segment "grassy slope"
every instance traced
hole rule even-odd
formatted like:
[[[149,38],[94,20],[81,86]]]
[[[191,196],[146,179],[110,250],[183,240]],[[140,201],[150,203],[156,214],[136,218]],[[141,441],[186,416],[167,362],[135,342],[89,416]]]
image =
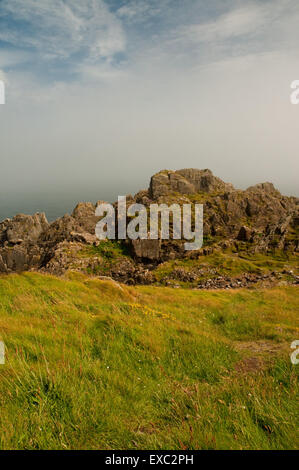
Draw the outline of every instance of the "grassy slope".
[[[247,290],[204,292],[154,287],[127,287],[74,274],[67,280],[31,273],[0,277],[0,333],[7,346],[6,364],[0,367],[0,448],[35,449],[160,449],[165,448],[186,449],[273,449],[298,447],[298,367],[290,363],[290,342],[299,338],[298,317],[298,288],[282,287],[269,290]]]

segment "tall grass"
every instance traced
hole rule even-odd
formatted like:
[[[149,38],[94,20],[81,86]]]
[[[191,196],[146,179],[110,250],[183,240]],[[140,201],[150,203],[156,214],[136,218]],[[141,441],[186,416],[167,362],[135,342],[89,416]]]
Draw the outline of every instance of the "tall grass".
[[[129,287],[72,274],[66,279],[28,273],[0,278],[0,335],[6,344],[6,364],[0,367],[0,449],[293,449],[298,447],[298,367],[290,363],[290,343],[298,337],[298,290],[294,287],[284,287],[268,290],[246,290],[206,292],[152,287]]]

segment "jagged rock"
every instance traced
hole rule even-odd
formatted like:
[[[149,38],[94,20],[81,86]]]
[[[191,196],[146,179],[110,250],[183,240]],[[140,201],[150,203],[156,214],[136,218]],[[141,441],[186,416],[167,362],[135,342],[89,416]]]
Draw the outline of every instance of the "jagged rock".
[[[18,272],[34,268],[38,268],[41,257],[41,253],[37,243],[40,236],[49,226],[45,214],[41,214],[37,213],[32,216],[21,214],[16,215],[13,219],[7,219],[0,224],[0,272]]]
[[[95,234],[95,227],[100,218],[95,216],[95,212],[96,206],[90,202],[84,203],[82,202],[77,205],[72,214],[72,216],[76,221],[76,223],[80,226],[82,230],[89,233],[93,235]]]
[[[144,206],[148,206],[151,202],[150,196],[149,195],[149,191],[147,190],[141,190],[135,195],[134,200],[136,203],[146,205]]]
[[[7,219],[0,224],[0,243],[2,244],[6,242],[11,245],[20,244],[28,241],[33,242],[37,241],[39,237],[49,226],[48,222],[44,213],[37,213],[33,215],[18,214],[12,219]]]
[[[165,196],[173,192],[177,192],[181,194],[193,194],[197,192],[203,192],[210,193],[218,191],[231,191],[234,189],[232,185],[225,183],[219,178],[214,176],[210,170],[183,169],[181,170],[173,171],[165,170],[153,176],[150,183],[149,194],[152,199],[157,199],[161,196]]]
[[[56,275],[61,275],[65,273],[68,269],[79,270],[85,271],[90,263],[90,259],[86,258],[82,258],[77,256],[79,251],[81,251],[84,245],[80,243],[75,243],[71,241],[64,240],[64,241],[58,243],[51,248],[53,249],[48,248],[44,253],[44,257],[41,264],[41,271],[50,273]]]
[[[260,183],[250,187],[246,190],[252,192],[261,191],[265,193],[276,194],[280,195],[279,191],[275,188],[273,184],[269,182],[263,182],[265,183]]]
[[[192,184],[196,192],[205,192],[209,193],[214,192],[228,192],[233,190],[234,188],[232,184],[223,182],[220,178],[214,176],[211,170],[207,169],[203,170],[193,169],[184,169],[176,171],[176,173],[183,176],[188,182]]]
[[[90,233],[86,232],[81,233],[75,232],[71,232],[70,234],[73,241],[86,244],[88,245],[92,245],[97,243],[97,239],[96,235],[91,235]]]
[[[0,272],[20,272],[24,271],[38,268],[41,260],[41,253],[37,245],[33,245],[23,244],[21,245],[16,245],[11,247],[7,246],[0,248]]]
[[[52,245],[59,243],[66,240],[71,240],[72,237],[71,232],[83,233],[84,231],[80,225],[79,221],[70,215],[66,214],[66,215],[62,217],[51,223],[41,236],[40,239],[41,242],[48,242]]]

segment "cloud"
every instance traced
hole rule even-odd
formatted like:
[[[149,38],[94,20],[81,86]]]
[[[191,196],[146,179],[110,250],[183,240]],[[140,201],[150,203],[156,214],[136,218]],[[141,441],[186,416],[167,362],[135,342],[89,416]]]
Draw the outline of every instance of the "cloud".
[[[188,43],[214,43],[241,39],[245,37],[248,39],[269,32],[269,29],[280,27],[287,20],[292,19],[292,10],[298,17],[299,11],[298,5],[292,0],[273,0],[269,3],[244,2],[241,7],[234,8],[210,21],[194,23],[182,26],[176,31],[173,32],[173,41]],[[286,11],[286,4],[291,8]]]
[[[0,66],[4,68],[7,68],[15,66],[15,65],[25,63],[33,58],[31,54],[18,49],[14,50],[2,48],[1,50],[0,48]]]
[[[15,211],[32,188],[39,194],[44,188],[59,202],[59,190],[63,190],[71,201],[69,208],[80,199],[96,199],[115,200],[116,196],[148,186],[148,176],[162,168],[209,167],[220,177],[242,188],[263,180],[271,180],[285,193],[298,193],[298,130],[299,108],[290,104],[290,83],[298,77],[299,63],[297,47],[299,43],[298,17],[299,7],[297,0],[246,1],[186,0],[160,2],[161,11],[154,17],[145,5],[157,7],[158,2],[125,2],[126,9],[111,13],[101,1],[65,1],[66,9],[56,10],[62,1],[0,1],[11,9],[1,10],[0,35],[11,33],[17,51],[22,43],[30,49],[29,53],[48,61],[53,71],[50,81],[37,74],[33,66],[10,69],[21,57],[9,53],[8,47],[0,58],[0,66],[8,76],[7,103],[1,110],[4,114],[0,130],[1,152],[0,192],[10,199],[18,188],[20,195]],[[75,76],[59,76],[54,65],[58,62],[70,64]],[[125,58],[113,60],[119,50],[125,51]],[[23,24],[23,29],[17,29],[18,23]]]
[[[117,10],[117,14],[120,18],[125,20],[130,23],[148,21],[151,17],[155,16],[165,9],[165,0],[157,2],[156,0],[152,0],[150,3],[144,0],[131,0]]]
[[[169,64],[173,64],[192,68],[202,66],[229,58],[260,54],[277,51],[292,52],[296,55],[299,35],[298,25],[299,19],[299,4],[294,0],[276,0],[266,1],[254,0],[238,2],[233,0],[228,2],[229,8],[215,8],[214,15],[192,14],[179,24],[164,32],[151,46],[151,53],[155,61],[162,63],[167,60]]]
[[[192,42],[216,42],[229,39],[234,39],[245,35],[256,34],[265,23],[268,11],[266,7],[262,5],[252,5],[254,4],[238,8],[233,10],[221,16],[214,21],[212,21],[202,24],[192,24],[186,27],[182,28],[179,34],[181,39]]]
[[[2,0],[0,7],[0,40],[18,47],[21,43],[25,47],[39,52],[42,57],[47,59],[68,58],[75,54],[81,53],[91,61],[102,59],[110,59],[116,54],[123,51],[125,47],[125,35],[121,23],[109,10],[106,4],[101,0],[47,0],[25,0]]]

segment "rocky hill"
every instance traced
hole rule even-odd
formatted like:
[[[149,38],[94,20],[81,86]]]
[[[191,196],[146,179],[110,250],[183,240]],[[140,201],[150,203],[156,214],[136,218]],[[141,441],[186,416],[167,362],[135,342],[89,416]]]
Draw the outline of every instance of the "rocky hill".
[[[69,270],[77,270],[99,276],[108,276],[127,283],[151,283],[160,282],[172,285],[181,282],[200,287],[234,287],[251,284],[261,280],[269,281],[286,277],[289,282],[297,282],[296,270],[299,247],[298,235],[299,207],[299,198],[283,196],[271,183],[261,183],[244,190],[239,190],[215,176],[210,170],[185,169],[176,171],[163,170],[151,178],[148,190],[142,190],[134,196],[127,196],[127,204],[141,203],[148,207],[152,203],[202,203],[204,207],[204,245],[200,251],[186,252],[183,247],[183,241],[173,240],[142,240],[120,242],[114,241],[99,242],[95,236],[95,225],[99,219],[95,215],[96,203],[79,203],[71,215],[65,215],[49,225],[44,214],[27,215],[19,214],[0,223],[0,272],[5,273],[28,270],[36,270],[60,275]],[[231,267],[225,266],[228,260],[234,260]],[[265,270],[260,257],[269,268]]]

